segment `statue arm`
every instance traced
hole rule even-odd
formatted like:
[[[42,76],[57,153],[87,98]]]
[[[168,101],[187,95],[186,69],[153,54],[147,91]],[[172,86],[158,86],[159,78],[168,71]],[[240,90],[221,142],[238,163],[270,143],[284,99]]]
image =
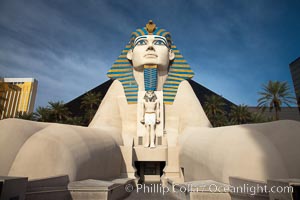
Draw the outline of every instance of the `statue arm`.
[[[144,117],[145,115],[145,100],[142,101],[141,110],[141,119],[140,121],[143,125],[145,121]]]

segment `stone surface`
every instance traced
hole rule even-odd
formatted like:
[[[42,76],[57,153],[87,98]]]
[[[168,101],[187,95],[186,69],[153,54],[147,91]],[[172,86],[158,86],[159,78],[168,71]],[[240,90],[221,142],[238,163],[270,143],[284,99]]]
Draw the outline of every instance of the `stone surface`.
[[[52,177],[48,177],[43,179],[38,179],[30,180],[27,185],[26,194],[26,200],[71,200],[71,196],[69,192],[67,187],[69,183],[69,177],[66,175],[62,176]]]
[[[269,198],[269,194],[267,190],[267,184],[266,182],[248,179],[243,178],[239,177],[229,177],[229,180],[230,184],[233,188],[230,194],[232,199],[233,200],[250,200],[254,199],[261,200],[268,200]]]
[[[0,200],[8,200],[13,199],[24,200],[25,198],[25,194],[27,182],[27,178],[23,177],[14,177],[0,176]]]
[[[12,165],[19,151],[23,145],[32,135],[50,125],[46,123],[39,123],[25,120],[13,119],[6,119],[4,120],[0,120],[0,171],[0,175],[7,176]]]
[[[268,179],[291,178],[295,178],[300,177],[300,154],[299,147],[300,135],[297,130],[300,130],[300,123],[295,121],[277,121],[268,123],[232,126],[228,126],[219,128],[198,128],[192,127],[185,129],[179,139],[181,148],[180,153],[180,166],[184,168],[185,181],[201,179],[210,179],[225,183],[229,183],[229,176],[241,177],[254,180],[265,181]]]
[[[127,183],[134,187],[134,183],[133,179],[115,179],[111,181],[95,180],[90,179],[88,180],[78,181],[70,183],[68,187],[72,197],[72,200],[80,200],[84,199],[88,200],[105,199],[110,200],[119,199],[123,199],[127,197],[130,193],[129,194],[126,190]]]
[[[134,189],[130,194],[125,200],[156,200],[160,199],[171,200],[179,200],[183,199],[176,196],[176,195],[171,192],[167,192],[165,193],[161,192],[159,188],[162,186],[159,184],[145,184],[145,188],[146,187],[148,186],[152,188],[152,192],[151,190],[147,191],[147,190],[144,191],[143,189],[141,190]]]
[[[104,179],[116,177],[120,175],[122,156],[119,146],[113,132],[103,129],[95,129],[76,126],[57,124],[51,124],[48,126],[35,133],[30,137],[26,141],[21,147],[11,166],[8,176],[16,176],[23,175],[29,177],[29,179],[37,179],[58,176],[62,174],[67,174],[71,181],[83,179],[94,178]]]
[[[137,161],[166,161],[167,159],[167,147],[157,147],[152,149],[143,147],[134,147],[134,160]]]
[[[276,200],[280,199],[289,200],[295,200],[300,199],[300,179],[278,179],[276,180],[269,180],[267,181],[268,185],[270,200]]]
[[[169,178],[168,182],[168,186],[175,196],[179,199],[211,200],[229,200],[231,199],[229,191],[230,185],[218,182],[212,180],[190,181],[191,182],[178,183]]]

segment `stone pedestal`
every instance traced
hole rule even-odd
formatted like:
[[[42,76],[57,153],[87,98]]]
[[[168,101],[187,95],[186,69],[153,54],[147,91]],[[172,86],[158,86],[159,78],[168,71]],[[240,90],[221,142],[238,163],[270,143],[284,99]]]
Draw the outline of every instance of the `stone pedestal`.
[[[180,182],[180,183],[184,182],[184,177],[182,172],[179,166],[179,147],[173,146],[169,146],[167,150],[167,155],[166,166],[163,171],[164,171],[164,173],[161,179],[163,187],[167,185],[167,179],[172,179],[173,181]]]
[[[124,178],[128,178],[135,179],[136,183],[138,183],[139,179],[139,178],[136,174],[136,168],[134,167],[133,158],[133,150],[132,146],[120,146],[120,147],[122,154],[123,159],[121,169],[121,177]]]
[[[167,159],[167,154],[168,150],[167,147],[146,148],[144,148],[146,147],[134,147],[133,149],[134,157],[134,161],[166,161]]]
[[[25,194],[27,182],[28,179],[24,177],[16,177],[0,176],[0,200],[8,200],[13,199],[24,200],[25,198]]]
[[[134,188],[135,187],[134,182],[132,179],[116,179],[111,181],[107,181],[88,179],[89,180],[78,181],[70,183],[68,187],[71,194],[73,200],[83,200],[81,199],[90,200],[108,200],[123,199],[127,197]],[[132,188],[127,188],[129,187],[128,185],[132,186]]]
[[[29,181],[28,180],[26,195],[26,200],[61,200],[59,199],[67,200],[71,200],[71,198],[70,194],[68,190],[69,179],[68,175],[64,175],[62,176],[51,177],[40,179],[33,179]]]
[[[230,194],[229,193],[227,189],[227,188],[231,187],[229,185],[214,181],[210,180],[194,181],[181,183],[177,183],[173,181],[168,179],[168,185],[169,190],[175,198],[179,199],[196,200],[231,200]],[[218,188],[218,191],[213,190],[211,186],[214,186],[214,188]]]
[[[300,199],[300,179],[278,179],[276,180],[269,180],[267,181],[269,193],[270,200],[282,200],[280,199],[289,200],[295,200]]]
[[[229,177],[229,181],[232,188],[230,195],[231,195],[232,200],[253,200],[251,199],[260,200],[269,200],[269,193],[265,190],[267,190],[267,184],[266,182],[249,179],[247,179],[239,177]]]

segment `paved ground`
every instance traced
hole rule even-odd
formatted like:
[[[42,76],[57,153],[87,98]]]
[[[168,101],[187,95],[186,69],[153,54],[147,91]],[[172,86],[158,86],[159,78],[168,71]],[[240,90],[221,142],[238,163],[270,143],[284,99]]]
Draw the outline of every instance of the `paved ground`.
[[[167,192],[165,188],[166,193],[165,191],[164,193],[162,186],[161,188],[160,184],[147,184],[142,187],[143,188],[137,189],[137,188],[132,191],[129,197],[128,197],[124,200],[161,200],[159,199],[168,200],[180,200],[180,198],[175,196],[172,192]]]

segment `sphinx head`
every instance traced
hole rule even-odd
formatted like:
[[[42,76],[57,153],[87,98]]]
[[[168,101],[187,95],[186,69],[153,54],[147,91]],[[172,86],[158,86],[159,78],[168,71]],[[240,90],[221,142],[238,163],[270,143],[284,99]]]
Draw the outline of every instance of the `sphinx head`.
[[[172,50],[169,46],[166,38],[162,36],[156,35],[143,35],[145,36],[140,36],[138,37],[134,40],[132,49],[129,50],[127,54],[127,58],[132,61],[132,64],[135,69],[141,68],[145,65],[156,65],[158,66],[158,70],[160,70],[164,71],[168,69],[170,61],[172,61],[175,57],[175,55]]]
[[[107,74],[109,78],[118,80],[122,83],[128,103],[133,104],[137,103],[137,91],[145,91],[149,90],[162,91],[164,92],[164,103],[172,104],[176,95],[178,86],[182,81],[193,77],[194,74],[189,65],[183,57],[172,40],[169,32],[162,28],[156,27],[156,25],[150,20],[146,27],[140,28],[132,32],[130,40],[112,66]]]
[[[134,68],[136,69],[143,68],[144,65],[157,65],[158,70],[165,71],[168,69],[170,62],[175,59],[175,55],[171,48],[172,41],[169,32],[164,32],[167,37],[160,35],[159,36],[159,32],[155,32],[156,26],[151,20],[146,26],[146,34],[144,31],[144,35],[137,36],[133,33],[130,43],[131,47],[127,54],[127,58],[131,61]]]

